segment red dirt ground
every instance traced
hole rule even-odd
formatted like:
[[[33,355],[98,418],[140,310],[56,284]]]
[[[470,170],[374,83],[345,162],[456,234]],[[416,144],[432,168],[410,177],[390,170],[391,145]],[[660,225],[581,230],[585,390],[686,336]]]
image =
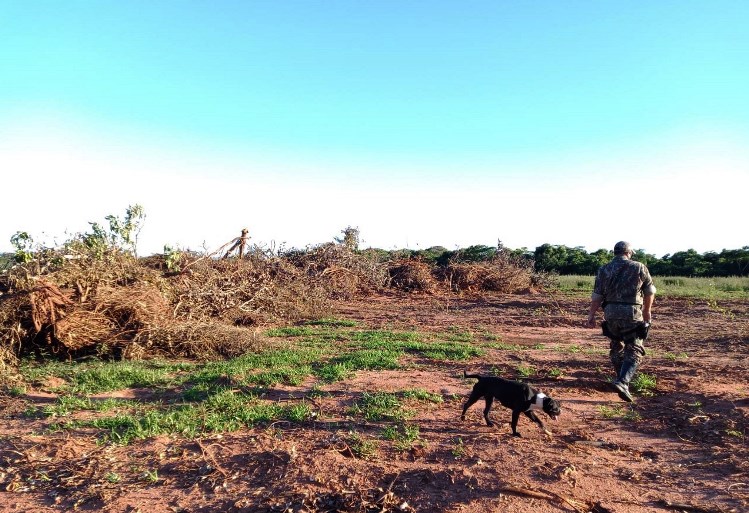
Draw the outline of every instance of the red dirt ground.
[[[488,349],[486,355],[466,362],[442,363],[412,357],[404,370],[360,372],[352,379],[321,387],[330,394],[314,399],[320,415],[306,424],[280,423],[197,440],[161,437],[126,446],[97,445],[94,431],[43,433],[51,420],[30,418],[22,413],[30,406],[55,399],[42,385],[24,397],[0,397],[0,512],[102,511],[107,512],[463,512],[592,512],[639,513],[665,511],[749,512],[749,302],[708,302],[699,300],[657,299],[647,357],[640,371],[658,378],[653,396],[638,396],[633,406],[622,402],[605,385],[610,376],[606,341],[599,332],[581,326],[587,311],[586,300],[537,294],[456,299],[427,296],[379,296],[336,304],[336,316],[357,320],[362,327],[446,332],[450,328],[495,335],[503,343],[528,347],[522,350]],[[492,411],[495,427],[484,426],[481,416],[483,401],[471,408],[466,422],[459,421],[461,406],[474,381],[461,378],[463,371],[487,373],[499,368],[504,376],[516,374],[519,364],[537,369],[528,381],[562,403],[563,413],[557,422],[546,421],[550,436],[522,417],[519,424],[522,439],[510,436],[510,411],[496,405]],[[347,407],[365,391],[393,391],[415,388],[443,395],[444,403],[419,403],[410,424],[418,424],[422,443],[401,451],[380,436],[384,423],[366,423],[346,415]],[[352,430],[379,446],[369,459],[356,458],[348,444]],[[293,401],[310,390],[311,382],[299,387],[277,387],[270,397]],[[147,480],[147,471],[157,470],[158,480]],[[112,472],[122,477],[116,484],[106,478]],[[550,378],[551,369],[562,370],[562,377]],[[123,391],[118,395],[136,397],[139,391]]]

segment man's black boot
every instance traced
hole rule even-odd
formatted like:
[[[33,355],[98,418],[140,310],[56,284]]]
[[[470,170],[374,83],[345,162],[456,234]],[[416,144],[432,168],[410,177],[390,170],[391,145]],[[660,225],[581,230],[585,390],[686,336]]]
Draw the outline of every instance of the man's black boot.
[[[626,360],[622,365],[618,375],[617,379],[612,382],[611,385],[618,394],[621,399],[628,402],[633,402],[633,398],[629,391],[629,384],[637,369],[637,364]]]

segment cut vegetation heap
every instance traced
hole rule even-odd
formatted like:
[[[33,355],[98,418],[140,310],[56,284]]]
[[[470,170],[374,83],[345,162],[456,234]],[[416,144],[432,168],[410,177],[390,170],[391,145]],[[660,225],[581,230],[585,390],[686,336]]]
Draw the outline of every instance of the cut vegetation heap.
[[[125,222],[110,216],[110,231],[94,224],[94,233],[79,235],[59,248],[19,248],[14,266],[0,274],[0,371],[10,375],[22,355],[68,358],[91,355],[107,358],[141,359],[158,356],[181,356],[203,359],[230,357],[260,349],[263,344],[256,327],[325,316],[330,310],[330,301],[390,290],[436,294],[491,291],[510,293],[531,289],[540,280],[530,265],[500,251],[490,262],[431,265],[417,259],[379,260],[375,252],[361,251],[344,243],[327,243],[305,249],[274,253],[258,247],[249,248],[243,258],[218,259],[211,255],[169,251],[162,256],[136,258],[131,233],[137,220],[129,210]]]

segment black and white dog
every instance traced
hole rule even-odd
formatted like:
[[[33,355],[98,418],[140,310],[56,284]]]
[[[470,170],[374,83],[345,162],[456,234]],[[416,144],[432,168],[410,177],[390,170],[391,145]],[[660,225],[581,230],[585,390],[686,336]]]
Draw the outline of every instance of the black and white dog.
[[[504,406],[512,410],[511,428],[514,436],[521,436],[517,429],[517,425],[521,412],[544,429],[544,425],[533,411],[543,411],[554,420],[561,414],[561,407],[559,402],[534,389],[526,383],[508,380],[497,377],[488,377],[477,375],[469,375],[464,372],[464,377],[479,379],[463,407],[461,420],[465,420],[465,415],[468,408],[483,397],[485,401],[484,418],[488,426],[493,426],[488,415],[495,398]]]

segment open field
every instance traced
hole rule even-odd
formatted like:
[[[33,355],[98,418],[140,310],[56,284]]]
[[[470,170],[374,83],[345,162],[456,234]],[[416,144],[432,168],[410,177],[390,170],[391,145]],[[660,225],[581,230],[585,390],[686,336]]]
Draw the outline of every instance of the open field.
[[[389,294],[336,302],[332,318],[262,331],[264,351],[221,362],[133,362],[24,365],[24,382],[3,395],[0,431],[0,511],[204,511],[291,511],[632,512],[673,511],[690,507],[692,511],[746,511],[749,507],[749,301],[659,297],[635,404],[622,403],[608,388],[607,344],[598,331],[580,327],[588,306],[585,295],[487,295],[473,299],[424,295]],[[461,406],[474,381],[461,378],[463,370],[523,379],[563,402],[563,414],[556,423],[544,417],[550,436],[522,417],[518,426],[523,438],[510,437],[510,411],[495,405],[491,415],[498,423],[491,429],[481,422],[482,401],[471,409],[465,423],[459,420]]]
[[[653,278],[659,297],[711,299],[749,299],[749,277],[662,277],[657,276]],[[556,277],[559,289],[564,292],[583,293],[590,293],[593,288],[595,276],[565,275]]]

